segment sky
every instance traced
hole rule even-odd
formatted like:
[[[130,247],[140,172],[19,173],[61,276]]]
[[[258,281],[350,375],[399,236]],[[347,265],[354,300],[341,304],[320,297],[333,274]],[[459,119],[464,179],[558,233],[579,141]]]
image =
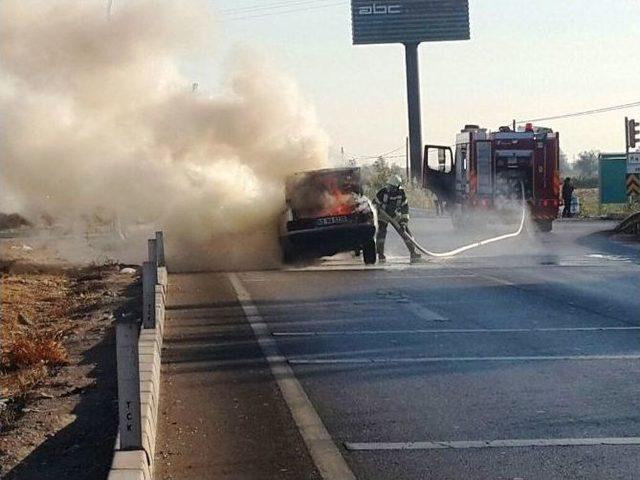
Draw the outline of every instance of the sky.
[[[423,143],[451,145],[462,125],[471,123],[494,129],[513,121],[557,115],[640,101],[640,0],[540,0],[527,2],[511,0],[470,0],[471,39],[467,41],[424,43],[420,46]],[[406,97],[403,47],[399,45],[352,46],[349,0],[209,0],[219,19],[217,54],[210,62],[187,65],[188,73],[203,90],[214,93],[224,79],[225,66],[240,49],[270,59],[296,79],[304,95],[315,107],[320,124],[329,136],[331,160],[338,164],[342,147],[349,156],[371,157],[396,149],[396,154],[402,154],[407,130]],[[583,150],[624,151],[624,116],[640,118],[640,106],[604,114],[543,122],[560,133],[561,147],[571,160]]]

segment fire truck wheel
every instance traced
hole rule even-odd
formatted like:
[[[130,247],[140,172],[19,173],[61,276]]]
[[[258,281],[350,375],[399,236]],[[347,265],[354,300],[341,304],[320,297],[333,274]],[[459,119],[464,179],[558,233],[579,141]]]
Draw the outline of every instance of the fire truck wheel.
[[[537,231],[547,233],[552,231],[552,221],[546,220],[537,220],[536,223]]]
[[[372,239],[363,245],[362,250],[364,263],[368,265],[376,264],[376,248],[375,241]]]
[[[287,264],[295,263],[298,259],[298,255],[294,248],[291,246],[283,246],[282,250],[283,262]]]

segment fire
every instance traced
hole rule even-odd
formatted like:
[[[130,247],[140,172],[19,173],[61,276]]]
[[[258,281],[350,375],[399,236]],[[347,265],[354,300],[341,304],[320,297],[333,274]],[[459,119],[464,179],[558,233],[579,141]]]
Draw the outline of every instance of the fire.
[[[334,179],[327,187],[325,194],[324,204],[324,208],[319,212],[319,216],[327,216],[348,215],[354,213],[356,206],[356,201],[353,194],[342,191],[338,188],[337,182]]]

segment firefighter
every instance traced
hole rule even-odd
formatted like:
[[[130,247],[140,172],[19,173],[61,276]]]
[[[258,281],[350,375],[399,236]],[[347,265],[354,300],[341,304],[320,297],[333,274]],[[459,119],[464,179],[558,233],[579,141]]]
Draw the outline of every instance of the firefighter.
[[[374,202],[378,210],[382,210],[388,215],[399,223],[403,231],[411,235],[408,225],[409,221],[409,206],[405,191],[402,186],[402,180],[400,176],[396,175],[392,175],[385,186],[377,192]],[[378,220],[378,230],[376,239],[376,243],[378,258],[380,262],[385,262],[386,258],[384,254],[385,241],[387,233],[388,223],[379,217]],[[402,233],[401,235],[411,255],[411,262],[417,262],[421,260],[421,256],[416,251],[414,246]]]
[[[562,195],[564,206],[563,212],[562,213],[562,217],[566,218],[567,217],[571,217],[571,205],[573,194],[574,188],[571,182],[571,177],[566,177],[563,184],[562,189]]]

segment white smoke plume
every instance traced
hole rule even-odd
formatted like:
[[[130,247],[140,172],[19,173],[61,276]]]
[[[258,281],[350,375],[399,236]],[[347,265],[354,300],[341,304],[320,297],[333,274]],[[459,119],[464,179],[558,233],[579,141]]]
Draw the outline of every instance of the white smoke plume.
[[[206,4],[199,0],[133,0],[118,2],[108,15],[104,2],[69,0],[3,0],[0,4],[0,211],[16,211],[35,221],[44,214],[64,223],[97,214],[117,216],[122,223],[151,222],[164,230],[176,265],[204,268],[244,268],[255,266],[254,260],[276,257],[275,222],[283,202],[283,179],[288,173],[326,165],[326,139],[316,125],[312,108],[302,98],[293,80],[265,62],[236,57],[226,90],[210,97],[192,91],[192,81],[180,73],[183,62],[207,62],[215,42],[215,23]]]

